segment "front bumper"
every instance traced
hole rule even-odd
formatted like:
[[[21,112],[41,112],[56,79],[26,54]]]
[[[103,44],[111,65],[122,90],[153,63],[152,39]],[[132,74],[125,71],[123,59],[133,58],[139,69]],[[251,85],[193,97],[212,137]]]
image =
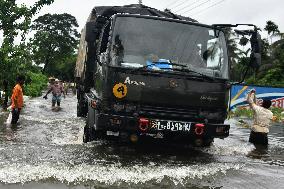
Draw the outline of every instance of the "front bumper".
[[[104,114],[101,113],[97,115],[96,129],[107,132],[112,133],[116,133],[118,134],[122,133],[130,135],[131,134],[136,134],[139,136],[150,136],[160,138],[163,136],[162,138],[174,138],[185,137],[194,139],[199,138],[225,138],[229,136],[230,125],[224,124],[216,124],[204,123],[188,122],[183,129],[177,130],[165,127],[163,128],[159,128],[155,127],[151,124],[153,120],[157,119],[144,118],[140,118],[127,116]],[[149,124],[147,128],[141,128],[141,119],[149,120]],[[196,129],[198,124],[203,126],[203,131],[201,132]],[[161,120],[164,122],[177,122],[179,121],[173,120]]]

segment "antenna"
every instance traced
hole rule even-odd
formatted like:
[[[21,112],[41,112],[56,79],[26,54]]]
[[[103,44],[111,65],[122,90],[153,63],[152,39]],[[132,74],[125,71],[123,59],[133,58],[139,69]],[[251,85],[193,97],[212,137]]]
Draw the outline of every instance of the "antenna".
[[[137,2],[141,5],[142,4],[142,0],[140,0]]]

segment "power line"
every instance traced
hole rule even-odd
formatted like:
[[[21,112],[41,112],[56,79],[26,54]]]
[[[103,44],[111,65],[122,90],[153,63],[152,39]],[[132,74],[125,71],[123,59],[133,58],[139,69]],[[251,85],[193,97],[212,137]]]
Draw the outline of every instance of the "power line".
[[[169,7],[175,4],[181,0],[176,0],[174,1],[173,1],[166,6],[165,7],[164,9]]]
[[[186,1],[183,1],[177,5],[171,8],[169,7],[171,10],[176,8],[188,1],[189,0],[184,0]]]
[[[198,3],[200,3],[201,0],[198,0],[193,3],[188,5],[181,8],[174,12],[177,13],[178,13],[178,12],[186,9],[193,6],[194,5]]]
[[[194,16],[199,14],[205,11],[206,10],[218,5],[219,4],[220,4],[225,1],[227,0],[222,0],[220,1],[219,1],[214,4],[213,4],[210,6],[206,8],[201,10],[198,12],[191,15],[188,16]]]
[[[182,12],[180,13],[183,14],[188,13],[188,12],[193,10],[211,1],[212,0],[208,0],[204,1],[204,2],[197,5],[198,6],[192,7],[192,8]]]

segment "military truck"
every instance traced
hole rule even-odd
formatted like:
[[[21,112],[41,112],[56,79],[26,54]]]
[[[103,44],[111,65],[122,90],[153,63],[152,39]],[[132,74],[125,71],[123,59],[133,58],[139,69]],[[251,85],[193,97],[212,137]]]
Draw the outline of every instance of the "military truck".
[[[76,66],[77,104],[77,116],[86,117],[83,140],[87,142],[100,139],[115,139],[123,141],[142,142],[148,139],[175,143],[192,144],[198,146],[209,146],[215,138],[225,138],[229,136],[230,125],[224,123],[228,111],[230,86],[229,75],[230,67],[226,40],[223,28],[238,25],[208,25],[202,24],[193,19],[174,14],[169,11],[162,11],[139,4],[133,4],[124,6],[100,6],[93,9],[83,30],[82,31]],[[256,29],[241,31],[251,36],[252,48],[251,65],[258,65],[260,60],[259,34]]]

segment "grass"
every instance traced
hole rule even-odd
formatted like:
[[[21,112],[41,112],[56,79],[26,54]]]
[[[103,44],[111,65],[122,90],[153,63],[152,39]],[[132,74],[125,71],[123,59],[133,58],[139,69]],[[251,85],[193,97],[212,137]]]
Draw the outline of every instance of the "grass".
[[[229,113],[229,117],[242,117],[253,118],[253,112],[250,108],[244,107],[239,107],[234,110],[235,111],[230,111]],[[283,108],[273,107],[271,107],[270,110],[272,111],[273,115],[277,117],[277,121],[281,121],[281,112],[283,112],[284,110]]]

